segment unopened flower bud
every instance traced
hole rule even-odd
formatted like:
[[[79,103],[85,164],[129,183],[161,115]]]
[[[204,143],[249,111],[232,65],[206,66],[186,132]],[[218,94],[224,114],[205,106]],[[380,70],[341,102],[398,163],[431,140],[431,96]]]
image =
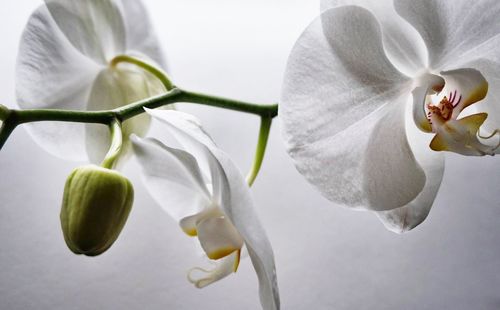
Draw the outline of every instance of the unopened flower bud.
[[[67,246],[76,254],[83,254],[89,256],[96,256],[106,251],[116,240],[126,222],[133,203],[133,187],[130,181],[118,172],[93,165],[89,165],[77,168],[71,173],[66,182],[60,217],[63,233]]]

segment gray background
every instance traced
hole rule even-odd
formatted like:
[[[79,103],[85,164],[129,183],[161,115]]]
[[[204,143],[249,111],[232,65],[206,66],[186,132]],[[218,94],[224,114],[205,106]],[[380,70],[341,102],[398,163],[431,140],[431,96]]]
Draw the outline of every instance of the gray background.
[[[500,158],[464,158],[449,154],[443,184],[430,216],[424,224],[406,235],[397,235],[385,230],[373,214],[341,209],[323,199],[295,170],[285,152],[280,138],[278,121],[272,131],[268,155],[253,190],[257,207],[275,251],[283,309],[500,309]],[[238,273],[202,290],[195,289],[185,278],[185,271],[201,262],[192,243],[148,195],[140,180],[136,162],[131,162],[124,172],[135,182],[136,202],[128,223],[116,244],[101,257],[90,258],[73,255],[64,244],[58,218],[62,191],[66,176],[78,163],[66,162],[48,155],[32,141],[21,127],[13,135],[0,155],[0,309],[258,309],[257,280],[249,259],[243,260]],[[318,13],[319,3],[309,0],[242,1],[238,0],[148,0],[147,4],[162,42],[174,81],[185,88],[260,102],[278,101],[281,80],[289,50],[302,30]],[[178,105],[183,109],[199,116],[221,147],[231,154],[243,171],[250,166],[259,120],[254,116],[196,106]],[[42,1],[28,0],[0,1],[0,103],[14,106],[14,66],[19,37],[29,15]]]

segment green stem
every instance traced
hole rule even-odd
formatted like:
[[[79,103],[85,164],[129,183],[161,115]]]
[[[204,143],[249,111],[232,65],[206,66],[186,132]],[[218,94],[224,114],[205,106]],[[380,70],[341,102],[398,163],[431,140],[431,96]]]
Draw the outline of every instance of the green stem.
[[[3,121],[1,126],[0,127],[0,150],[1,150],[11,134],[17,126],[14,122],[8,120],[4,120],[6,121]]]
[[[3,105],[0,104],[0,121],[2,121],[6,119],[10,113],[10,109],[9,109]]]
[[[122,131],[121,124],[118,120],[114,120],[109,126],[111,138],[111,145],[108,152],[105,157],[101,165],[103,167],[109,169],[113,169],[115,165],[121,151],[123,142],[123,136]]]
[[[187,91],[178,88],[174,88],[167,93],[123,106],[114,110],[93,111],[57,110],[51,109],[17,110],[10,110],[3,123],[3,128],[0,134],[0,150],[3,145],[14,128],[21,124],[34,122],[51,121],[76,122],[83,123],[97,123],[109,125],[115,120],[122,122],[145,112],[143,108],[153,109],[178,102],[186,102],[210,106],[258,115],[261,117],[273,118],[277,115],[278,109],[278,104],[257,104],[215,96]]]
[[[254,158],[253,164],[251,169],[247,176],[246,180],[249,186],[252,186],[261,168],[266,149],[267,144],[271,126],[272,124],[272,117],[261,117],[261,123],[259,133],[258,141]]]
[[[114,58],[110,63],[110,67],[116,67],[119,63],[124,62],[136,65],[137,66],[152,74],[160,80],[165,87],[167,91],[171,90],[175,87],[171,81],[164,72],[152,65],[140,59],[127,55],[121,55]]]

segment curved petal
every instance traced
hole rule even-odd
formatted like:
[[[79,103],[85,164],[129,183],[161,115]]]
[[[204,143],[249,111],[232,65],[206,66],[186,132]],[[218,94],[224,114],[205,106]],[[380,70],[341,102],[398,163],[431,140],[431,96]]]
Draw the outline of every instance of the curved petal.
[[[487,113],[478,113],[456,120],[449,120],[444,127],[438,129],[435,136],[430,145],[431,149],[438,151],[449,151],[468,156],[475,156],[494,155],[499,146],[498,142],[493,145],[484,144],[479,140],[478,135],[479,129],[487,118]]]
[[[224,196],[222,202],[222,207],[245,241],[246,246],[259,280],[259,288],[260,298],[263,309],[269,310],[280,309],[280,304],[279,293],[276,274],[273,251],[264,229],[261,225],[260,221],[257,216],[249,189],[243,176],[227,154],[219,150],[213,150],[213,152],[222,166],[226,176],[230,190],[228,195]]]
[[[464,64],[464,66],[474,68],[479,70],[489,84],[488,92],[485,98],[479,102],[473,105],[476,112],[488,112],[488,117],[481,128],[481,132],[484,136],[485,132],[492,132],[500,128],[500,60],[497,62],[484,59],[478,59]]]
[[[126,43],[127,53],[132,52],[132,53],[137,52],[146,56],[151,59],[164,69],[166,68],[166,63],[163,56],[163,52],[159,43],[155,32],[150,21],[149,15],[141,0],[122,0],[122,10],[123,12],[126,31]]]
[[[296,43],[289,57],[284,78],[279,114],[283,124],[283,134],[289,150],[313,143],[319,140],[333,135],[343,130],[379,108],[395,95],[407,80],[396,70],[385,56],[377,23],[373,16],[366,10],[354,7],[345,7],[326,11],[308,27]],[[331,38],[327,38],[323,30],[322,21],[327,29],[332,27]],[[349,26],[352,24],[360,25],[356,28]],[[328,42],[333,40],[334,48]]]
[[[425,132],[430,133],[432,132],[432,128],[428,118],[427,113],[425,108],[426,106],[429,88],[423,87],[424,86],[420,86],[415,88],[412,92],[413,102],[412,108],[413,114],[413,118],[416,125],[419,129]]]
[[[448,96],[449,100],[454,106],[451,118],[453,119],[457,119],[460,113],[467,107],[485,98],[488,92],[489,87],[487,81],[481,73],[477,69],[464,68],[448,71],[444,71],[440,73],[445,81],[445,86],[442,92],[442,96]]]
[[[214,262],[215,266],[214,268],[210,270],[204,269],[197,267],[191,269],[188,274],[188,280],[192,283],[198,288],[202,288],[207,286],[229,275],[237,270],[239,264],[240,258],[240,251],[236,251],[232,253],[232,254]],[[197,278],[195,273],[199,273],[199,277],[198,275]]]
[[[45,0],[46,5],[55,21],[60,29],[75,48],[83,54],[101,64],[105,64],[115,56],[120,54],[124,54],[126,46],[125,29],[123,18],[119,9],[113,0]]]
[[[432,69],[447,70],[451,67],[459,67],[467,59],[476,58],[499,59],[498,50],[500,42],[500,2],[493,0],[480,0],[472,2],[468,0],[443,1],[439,0],[424,0],[420,1],[408,0],[393,0],[397,12],[418,30],[425,42],[429,51],[429,63]]]
[[[199,212],[211,204],[210,196],[204,184],[197,162],[189,153],[165,146],[159,141],[152,139],[142,139],[133,135],[131,139],[133,143],[134,152],[143,170],[144,176],[144,180],[151,195],[164,210],[176,220],[179,221],[185,217]]]
[[[186,217],[181,219],[180,224],[181,227],[186,234],[190,236],[198,236],[197,226],[196,225],[203,220],[212,217],[219,217],[224,216],[223,212],[215,206],[210,206],[212,207],[207,208],[196,214],[192,215]]]
[[[429,96],[441,92],[445,85],[445,80],[441,77],[436,75],[430,74],[426,74],[419,78],[416,82],[416,88],[412,92],[412,96],[413,100],[412,109],[413,119],[416,126],[422,131],[428,133],[432,132],[432,127],[428,117],[428,112],[426,108],[427,104],[430,100]]]
[[[196,118],[177,111],[165,111],[149,110],[148,112],[156,119],[169,126],[170,129],[182,143],[196,149],[205,148],[204,156],[212,157],[215,173],[220,175],[221,189],[221,206],[225,214],[232,222],[244,240],[259,280],[260,299],[264,309],[279,309],[279,295],[274,260],[274,255],[269,241],[255,211],[249,188],[240,172],[229,156],[215,146],[210,137],[204,132]]]
[[[207,256],[211,259],[219,259],[241,249],[244,241],[239,233],[232,223],[224,216],[217,217],[210,217],[202,220],[196,224],[198,236],[201,245]]]
[[[403,233],[411,230],[420,224],[427,218],[439,189],[443,177],[444,169],[444,154],[429,150],[429,146],[431,135],[420,132],[415,127],[410,117],[406,126],[410,144],[417,160],[425,172],[426,178],[426,183],[421,193],[412,201],[403,207],[387,211],[376,212],[377,215],[387,229],[396,233]]]
[[[84,110],[93,79],[98,73],[99,67],[93,62],[74,49],[55,23],[46,7],[41,5],[31,16],[21,38],[16,67],[16,93],[19,106],[24,109],[43,108]],[[82,160],[86,159],[84,144],[84,126],[80,124],[46,122],[27,126],[30,133],[38,144],[43,148],[54,155],[63,158],[77,160]]]
[[[288,61],[280,107],[280,115],[283,125],[283,135],[289,153],[294,160],[298,170],[330,200],[350,207],[374,210],[385,210],[401,207],[416,197],[425,184],[425,175],[414,159],[406,138],[404,127],[404,109],[409,91],[408,81],[391,64],[384,54],[376,20],[367,10],[357,7],[341,7],[323,12],[320,18],[311,24],[297,42]]]
[[[212,194],[216,204],[220,204],[222,192],[223,173],[218,162],[209,149],[218,149],[211,138],[203,129],[198,119],[189,114],[177,111],[169,111],[153,110],[145,109],[148,113],[169,127],[171,133],[182,146],[190,153],[194,155],[200,165],[203,175],[209,175],[212,186]]]
[[[424,42],[419,34],[409,23],[396,13],[392,0],[321,0],[321,9],[323,11],[335,7],[353,5],[362,7],[369,10],[376,18],[380,24],[382,29],[383,43],[387,56],[396,67],[401,71],[410,76],[414,76],[419,71],[427,66],[427,50]]]
[[[163,93],[166,91],[161,82],[152,74],[130,65],[120,65],[119,67],[102,70],[95,80],[91,90],[87,105],[86,110],[101,110],[112,109],[150,97]],[[109,130],[105,126],[92,124],[86,126],[86,140],[87,152],[90,160],[94,163],[101,163],[109,148],[110,142]],[[122,130],[124,139],[120,159],[121,163],[126,159],[130,148],[129,135],[133,133],[143,137],[149,128],[150,118],[147,114],[141,114],[123,123]]]

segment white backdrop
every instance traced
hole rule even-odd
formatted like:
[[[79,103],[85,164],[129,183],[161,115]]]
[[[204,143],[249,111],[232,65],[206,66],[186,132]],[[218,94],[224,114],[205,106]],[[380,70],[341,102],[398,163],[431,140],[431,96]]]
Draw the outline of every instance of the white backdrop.
[[[372,214],[346,210],[329,203],[307,184],[295,170],[285,152],[280,138],[278,121],[273,128],[267,157],[253,190],[259,213],[274,247],[283,309],[500,309],[500,158],[464,158],[449,154],[443,184],[430,215],[425,223],[405,236],[387,232]],[[134,181],[136,193],[134,208],[121,236],[112,248],[102,256],[91,258],[73,255],[66,247],[59,226],[59,211],[64,182],[68,174],[78,163],[62,161],[46,153],[33,142],[23,128],[18,128],[0,154],[0,309],[259,309],[257,280],[249,259],[243,260],[237,273],[205,289],[197,290],[185,279],[186,270],[200,263],[192,243],[148,195],[140,180],[137,163],[131,161],[124,172]],[[273,102],[279,100],[280,86],[288,53],[299,34],[318,13],[319,2],[311,0],[145,0],[163,45],[175,83],[188,89],[259,102]],[[251,163],[259,120],[254,116],[186,104],[179,107],[200,117],[219,145],[232,155],[245,172]],[[14,107],[14,67],[20,34],[30,14],[41,2],[36,0],[0,1],[0,103]]]

